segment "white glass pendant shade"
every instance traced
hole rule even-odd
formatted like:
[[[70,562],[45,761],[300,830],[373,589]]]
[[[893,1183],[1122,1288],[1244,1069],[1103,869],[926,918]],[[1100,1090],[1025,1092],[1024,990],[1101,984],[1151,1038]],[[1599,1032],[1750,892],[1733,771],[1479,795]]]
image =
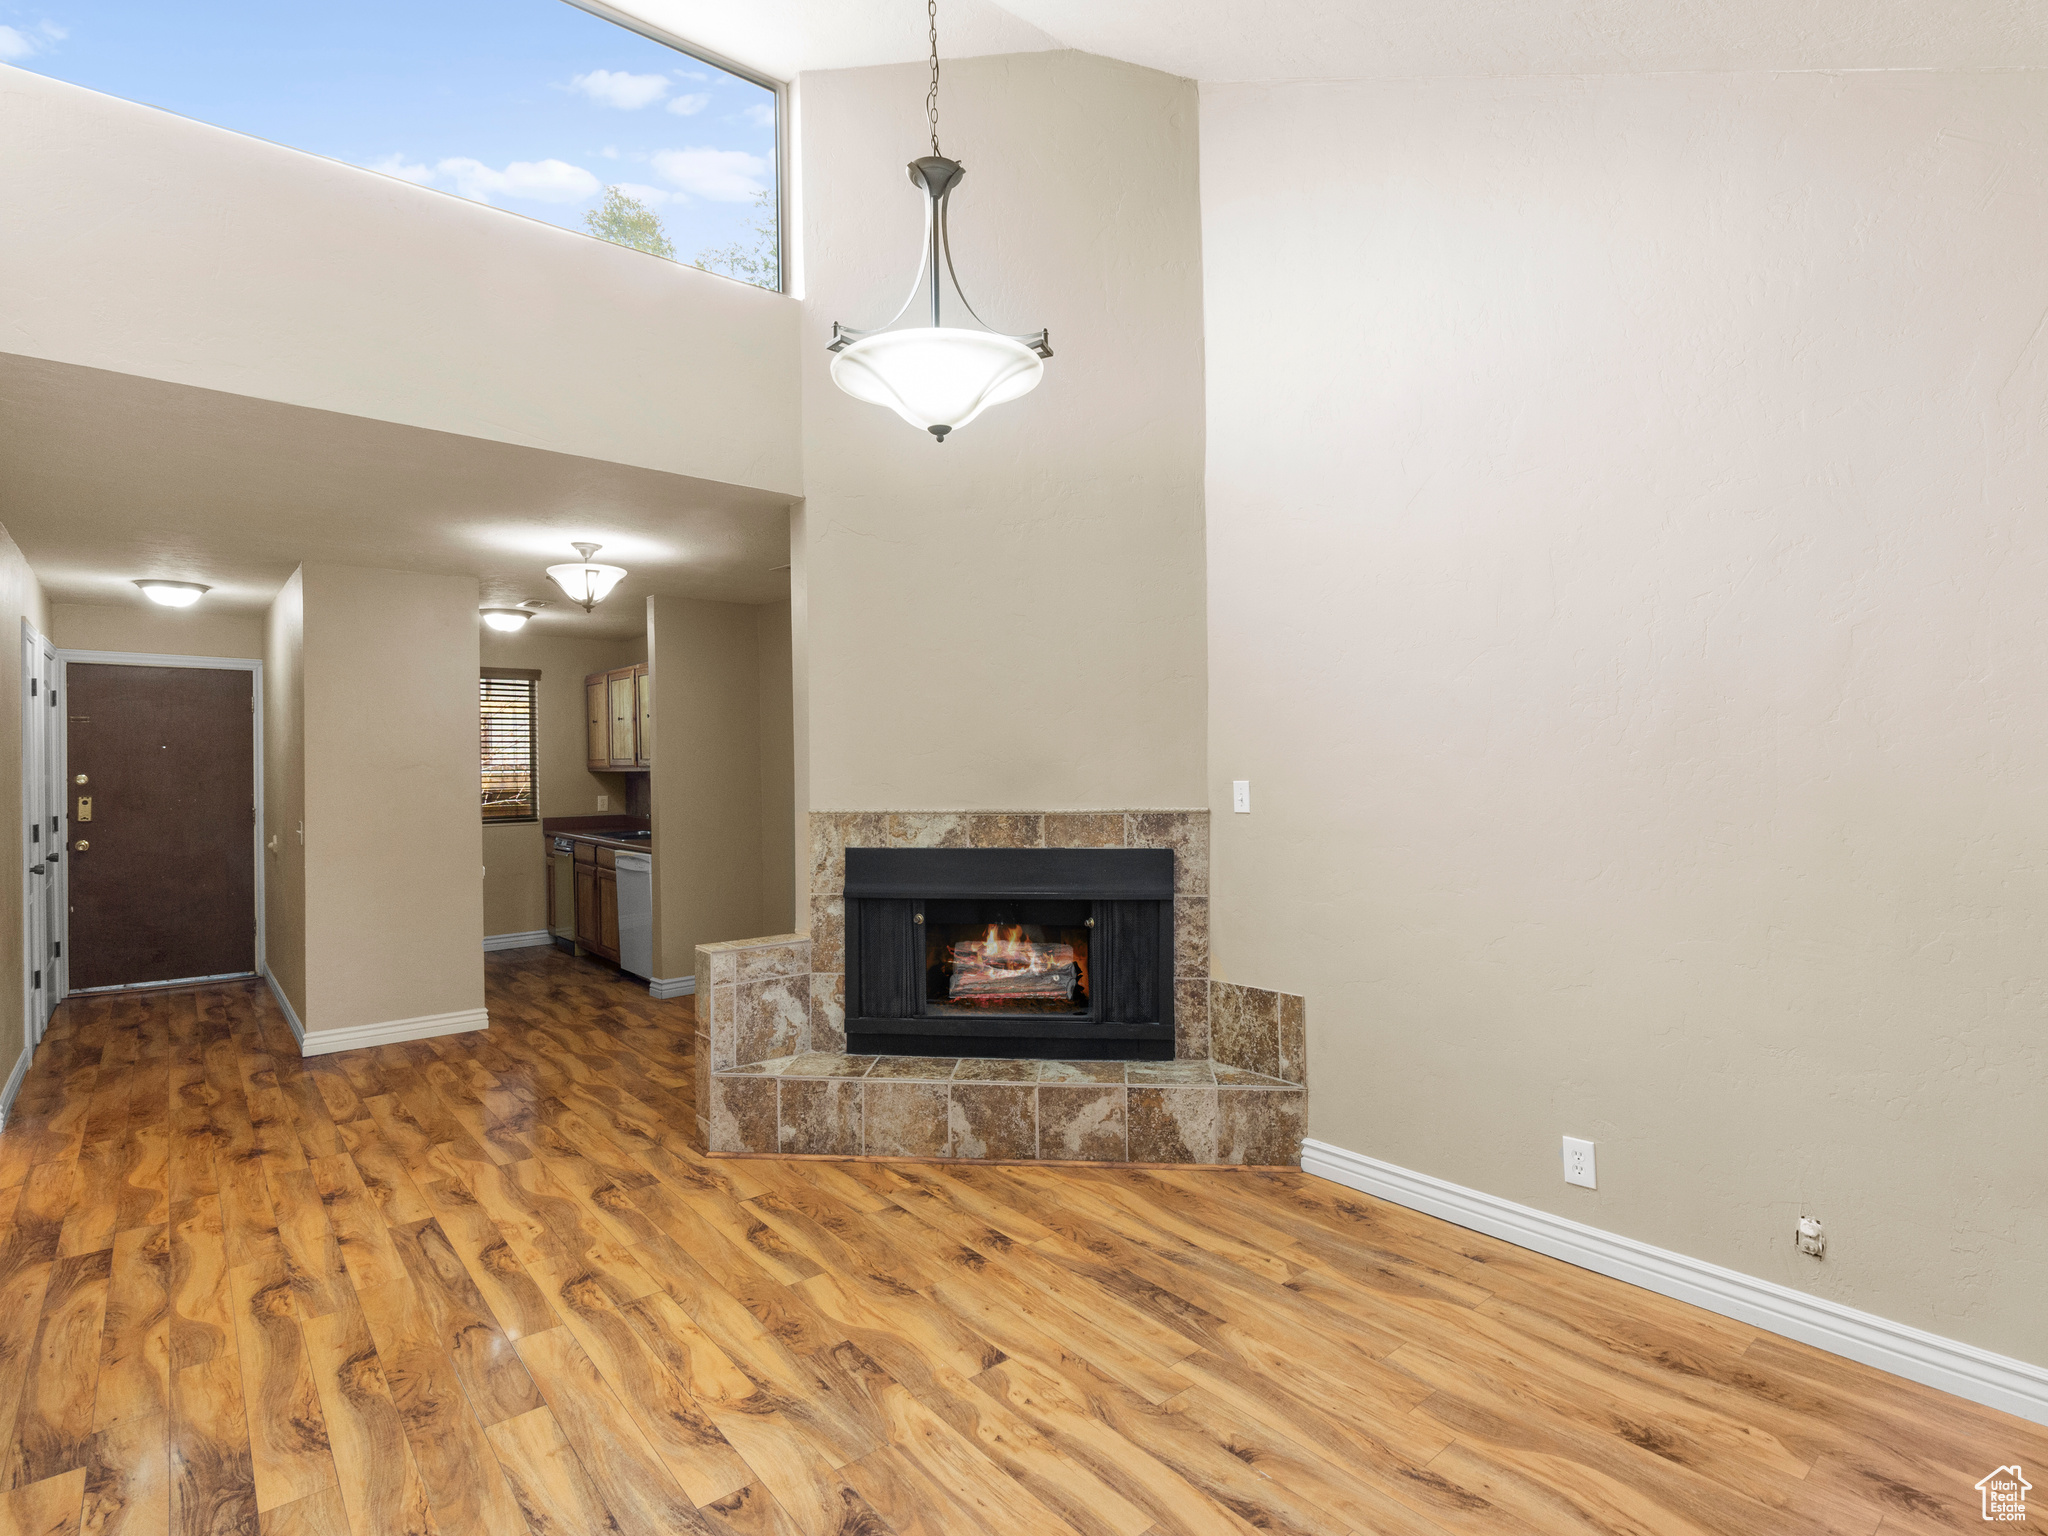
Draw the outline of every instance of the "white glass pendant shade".
[[[601,546],[594,544],[579,543],[574,546],[584,559],[576,563],[551,566],[546,569],[547,577],[572,600],[588,611],[605,598],[628,573],[622,568],[593,562],[590,558]]]
[[[848,345],[834,356],[830,374],[839,388],[858,399],[888,407],[908,423],[940,436],[968,423],[990,406],[1016,399],[1036,387],[1045,373],[1039,353],[1014,338],[991,332],[945,327],[921,327],[875,334]]]
[[[134,582],[152,602],[165,606],[180,608],[194,605],[210,588],[204,584],[161,580],[145,579]]]
[[[484,622],[495,630],[506,632],[516,632],[522,629],[531,615],[524,610],[499,608],[481,610]]]

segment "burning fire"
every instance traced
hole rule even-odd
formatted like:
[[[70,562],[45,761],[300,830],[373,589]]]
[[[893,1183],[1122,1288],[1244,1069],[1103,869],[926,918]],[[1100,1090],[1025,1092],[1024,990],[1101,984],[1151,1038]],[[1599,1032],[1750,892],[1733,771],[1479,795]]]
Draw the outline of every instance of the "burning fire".
[[[955,997],[1071,997],[1079,973],[1074,947],[1065,943],[1049,943],[1027,937],[1024,926],[990,924],[982,940],[959,942],[951,946],[952,976],[948,995]]]

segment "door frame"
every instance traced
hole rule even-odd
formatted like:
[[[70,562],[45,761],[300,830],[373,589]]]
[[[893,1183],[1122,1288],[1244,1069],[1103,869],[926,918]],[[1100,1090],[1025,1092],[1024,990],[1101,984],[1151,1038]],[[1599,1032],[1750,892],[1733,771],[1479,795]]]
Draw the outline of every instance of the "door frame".
[[[253,776],[254,788],[251,843],[254,876],[255,976],[267,976],[264,835],[264,662],[259,659],[167,655],[58,648],[56,654],[62,677],[66,729],[60,741],[60,791],[70,783],[71,772],[68,755],[69,664],[169,667],[250,672],[251,676]],[[70,945],[68,899],[59,906],[63,923],[66,965],[64,975],[68,995]],[[161,981],[130,987],[94,988],[93,995],[161,986]],[[64,802],[64,837],[68,849],[71,829],[68,797]],[[167,978],[167,980],[198,982],[212,978]]]
[[[63,804],[61,745],[52,751],[51,725],[43,694],[62,673],[55,645],[24,616],[21,621],[21,830],[28,830],[32,810],[37,821]],[[62,933],[41,934],[42,948],[57,940],[56,952],[37,956],[36,892],[29,869],[31,840],[23,839],[20,877],[22,898],[22,1007],[24,1058],[33,1051],[44,1034],[50,1011],[63,996],[68,974],[68,957],[61,947]],[[59,859],[56,868],[54,908],[60,930],[68,907],[68,859]],[[39,1008],[32,976],[41,969],[48,983],[42,990],[48,1006]],[[57,832],[44,827],[50,841],[41,843],[46,853],[59,839]],[[38,679],[45,687],[31,689],[30,679]]]

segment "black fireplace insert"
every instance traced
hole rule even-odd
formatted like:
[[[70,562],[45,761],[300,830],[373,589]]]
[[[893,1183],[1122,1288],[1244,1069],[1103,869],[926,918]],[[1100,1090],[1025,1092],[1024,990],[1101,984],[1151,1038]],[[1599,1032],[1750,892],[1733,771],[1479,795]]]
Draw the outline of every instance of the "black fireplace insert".
[[[854,849],[846,850],[845,916],[848,1050],[855,1053],[1090,1059],[1171,1059],[1174,1046],[1172,966],[1174,853],[1161,849]]]

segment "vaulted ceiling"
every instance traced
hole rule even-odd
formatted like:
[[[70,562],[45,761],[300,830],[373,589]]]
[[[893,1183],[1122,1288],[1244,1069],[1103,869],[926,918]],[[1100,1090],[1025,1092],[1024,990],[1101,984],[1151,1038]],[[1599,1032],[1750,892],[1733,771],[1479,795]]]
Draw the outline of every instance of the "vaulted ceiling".
[[[1481,0],[1006,0],[939,0],[942,52],[957,56],[1071,47],[1210,82],[1684,71],[1908,68],[1981,69],[2048,66],[2048,8],[2033,0]],[[624,10],[781,79],[809,70],[912,61],[925,56],[926,6],[917,0],[616,0]]]

